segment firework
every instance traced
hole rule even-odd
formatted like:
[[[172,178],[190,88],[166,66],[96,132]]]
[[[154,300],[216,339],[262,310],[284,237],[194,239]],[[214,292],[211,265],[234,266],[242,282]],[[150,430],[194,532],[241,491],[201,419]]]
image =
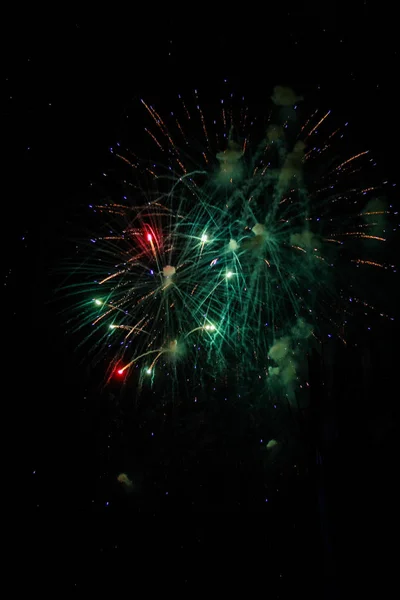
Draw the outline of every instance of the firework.
[[[275,88],[270,106],[263,115],[253,115],[244,102],[221,102],[214,116],[201,109],[196,92],[194,110],[179,97],[178,111],[163,119],[157,108],[142,100],[142,109],[148,121],[144,128],[155,157],[149,164],[118,144],[111,152],[125,170],[113,199],[91,206],[100,218],[100,228],[80,269],[84,299],[79,305],[80,329],[91,328],[83,337],[92,342],[92,348],[98,355],[110,357],[108,376],[152,384],[156,378],[180,380],[191,370],[194,385],[206,374],[244,380],[249,377],[279,387],[290,397],[302,383],[302,366],[307,348],[334,334],[346,344],[346,327],[353,311],[354,292],[345,287],[356,276],[368,277],[368,269],[393,270],[393,266],[374,259],[373,252],[377,244],[384,244],[383,219],[390,211],[380,202],[381,190],[367,182],[372,160],[367,150],[351,153],[345,137],[346,127],[333,127],[331,111],[315,111],[304,120],[299,115],[299,97],[285,88]]]

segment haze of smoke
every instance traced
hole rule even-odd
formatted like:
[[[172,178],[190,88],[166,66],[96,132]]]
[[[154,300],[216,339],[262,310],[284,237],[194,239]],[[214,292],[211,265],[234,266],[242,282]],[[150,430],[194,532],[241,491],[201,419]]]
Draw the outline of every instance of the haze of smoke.
[[[294,91],[290,88],[282,86],[276,86],[273,91],[271,98],[274,103],[279,106],[286,106],[284,107],[294,106],[297,102],[302,100],[303,98],[296,95]]]
[[[267,446],[266,444],[267,449],[271,449],[275,447],[278,443],[275,439],[271,439],[267,444]]]
[[[282,444],[278,441],[275,439],[270,439],[266,445],[266,449],[268,454],[268,461],[273,461],[276,459],[282,448]]]
[[[291,342],[290,337],[286,336],[277,341],[271,348],[269,352],[269,357],[273,360],[279,364],[282,361],[287,359],[287,355],[291,350]]]
[[[375,198],[368,201],[362,212],[364,221],[368,226],[368,234],[373,235],[381,235],[382,229],[385,229],[387,222],[387,216],[386,216],[388,208],[386,201],[379,198]]]
[[[302,177],[302,167],[304,156],[305,144],[301,141],[297,141],[291,153],[287,155],[279,175],[278,185],[279,193],[282,194],[289,188],[296,184],[298,185],[301,181]]]
[[[319,238],[312,232],[306,229],[304,232],[291,234],[290,241],[291,245],[298,246],[305,249],[309,250],[311,249],[318,248],[320,244]]]
[[[117,477],[117,481],[121,484],[127,493],[131,493],[133,490],[133,483],[126,474],[127,473],[120,473]]]
[[[238,144],[232,140],[229,140],[227,149],[223,152],[219,152],[216,157],[220,163],[220,167],[217,179],[220,184],[228,184],[233,180],[237,180],[241,178],[243,173],[243,168],[240,160],[243,156],[243,152]]]
[[[284,134],[284,132],[283,128],[279,125],[271,124],[267,129],[266,135],[269,142],[273,143],[283,138]]]
[[[295,340],[299,341],[308,339],[312,332],[312,326],[308,323],[307,323],[302,319],[298,319],[296,325],[291,329],[292,336]]]
[[[299,342],[305,340],[312,334],[312,327],[301,319],[298,319],[297,323],[291,330],[291,334],[278,339],[270,349],[268,354],[269,358],[275,362],[277,365],[269,368],[269,375],[272,377],[279,377],[280,381],[286,388],[289,399],[294,395],[293,386],[297,376],[297,359],[301,350]]]

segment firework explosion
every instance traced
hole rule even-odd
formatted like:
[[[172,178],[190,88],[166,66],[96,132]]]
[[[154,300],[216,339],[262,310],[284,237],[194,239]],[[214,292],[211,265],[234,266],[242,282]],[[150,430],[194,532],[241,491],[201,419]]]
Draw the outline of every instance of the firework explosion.
[[[345,345],[347,324],[357,297],[344,286],[354,275],[368,277],[367,269],[389,269],[393,266],[375,261],[371,253],[386,240],[381,231],[387,210],[378,199],[379,189],[363,182],[371,161],[367,150],[350,154],[344,136],[347,126],[332,128],[330,112],[316,111],[301,123],[298,104],[302,101],[289,89],[276,87],[266,118],[252,117],[246,104],[222,101],[213,119],[197,104],[192,111],[180,98],[179,113],[163,118],[154,107],[142,100],[142,107],[148,122],[144,130],[157,158],[147,163],[119,145],[111,151],[129,173],[121,179],[124,189],[118,197],[93,206],[104,232],[92,239],[92,250],[79,270],[80,276],[86,271],[89,283],[82,285],[84,300],[80,305],[80,327],[92,327],[87,337],[98,356],[111,356],[107,377],[133,380],[140,386],[154,383],[155,378],[184,381],[190,369],[192,389],[206,377],[223,377],[241,382],[249,378],[282,390],[290,399],[304,383],[302,368],[308,347],[318,345],[325,336],[336,335]]]

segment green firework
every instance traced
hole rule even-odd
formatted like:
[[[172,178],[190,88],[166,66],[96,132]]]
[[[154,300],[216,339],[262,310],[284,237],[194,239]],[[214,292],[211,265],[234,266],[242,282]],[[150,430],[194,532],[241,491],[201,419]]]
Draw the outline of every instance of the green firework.
[[[368,151],[351,152],[343,140],[347,127],[332,127],[332,113],[316,111],[303,121],[298,115],[299,99],[290,90],[276,87],[266,118],[253,119],[244,104],[219,107],[214,117],[197,105],[193,111],[182,101],[179,113],[164,119],[155,108],[142,101],[149,122],[144,129],[153,147],[155,158],[149,164],[118,145],[112,153],[126,170],[109,198],[92,207],[100,218],[99,230],[78,270],[83,282],[79,290],[83,300],[78,302],[79,326],[84,340],[90,342],[94,355],[110,357],[108,376],[150,385],[158,378],[178,381],[191,373],[191,385],[198,385],[204,376],[233,378],[238,382],[252,378],[292,396],[302,383],[302,367],[309,345],[318,345],[325,336],[336,335],[345,345],[350,295],[345,284],[364,270],[391,268],[372,258],[375,245],[385,243],[380,220],[388,211],[377,199],[380,189],[367,183],[370,157]]]

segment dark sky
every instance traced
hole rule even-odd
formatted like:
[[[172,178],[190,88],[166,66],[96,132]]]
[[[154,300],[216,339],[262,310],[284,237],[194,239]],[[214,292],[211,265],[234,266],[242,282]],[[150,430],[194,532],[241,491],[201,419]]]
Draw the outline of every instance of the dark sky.
[[[297,2],[270,9],[268,4],[208,6],[187,4],[180,8],[151,6],[139,9],[108,6],[104,14],[97,8],[91,16],[60,11],[9,16],[3,27],[3,50],[2,121],[5,183],[3,198],[6,214],[3,223],[5,312],[7,340],[6,396],[19,432],[17,471],[22,477],[20,501],[33,513],[63,521],[68,513],[78,520],[93,513],[101,526],[109,496],[114,499],[128,522],[117,526],[132,528],[132,506],[124,504],[103,473],[111,470],[106,438],[118,428],[118,410],[110,409],[108,396],[93,407],[90,384],[71,358],[73,351],[52,302],[52,271],[68,251],[69,240],[75,236],[73,221],[85,201],[89,183],[100,175],[108,159],[108,150],[123,132],[126,117],[141,97],[150,98],[168,110],[168,102],[179,93],[188,94],[197,88],[206,100],[218,94],[225,78],[233,89],[261,104],[276,84],[291,86],[300,94],[317,98],[351,124],[360,144],[371,148],[389,180],[398,181],[398,81],[399,55],[395,5],[357,0],[353,2]],[[307,527],[296,538],[290,528],[301,527],[309,491],[296,490],[300,502],[289,503],[289,494],[275,510],[277,523],[263,512],[250,524],[250,530],[265,529],[262,536],[246,534],[236,553],[265,544],[271,531],[277,553],[269,548],[269,574],[278,585],[293,572],[304,584],[307,561],[297,570],[286,564],[293,564],[306,546]],[[164,535],[174,536],[174,583],[179,587],[200,577],[181,563],[185,547],[199,559],[203,544],[209,553],[217,538],[214,514],[193,525],[193,517],[187,516],[189,531],[184,537],[181,524]],[[395,445],[384,446],[376,456],[371,432],[365,453],[355,441],[348,462],[369,461],[374,480],[368,486],[368,466],[362,466],[363,491],[373,487],[374,498],[378,498],[377,486],[384,486],[393,463],[388,457]],[[93,564],[106,551],[105,566],[122,547],[126,557],[133,549],[112,529],[94,540],[84,537],[82,556]],[[62,589],[87,588],[82,561],[75,560]],[[225,523],[223,548],[235,543],[234,524]],[[348,504],[352,511],[363,510],[364,495],[353,496],[354,486]],[[365,532],[363,519],[375,521],[371,502],[358,523],[359,530]],[[389,372],[382,389],[388,404],[394,377]],[[177,501],[170,511],[179,522],[186,505]],[[379,436],[385,440],[395,434],[383,419]],[[333,466],[335,486],[344,484],[351,476],[350,466],[342,482]],[[362,406],[353,408],[349,421],[354,429]],[[69,538],[64,547],[72,554],[80,542]],[[151,554],[152,549],[143,526],[139,537]],[[157,516],[160,508],[153,493],[149,500]],[[376,475],[383,460],[390,463],[380,478]],[[362,424],[371,422],[373,412],[370,405]],[[284,536],[292,547],[288,554],[280,542]],[[347,440],[359,437],[343,426]],[[383,341],[387,348],[394,344],[394,334]],[[40,570],[35,583],[39,589],[44,585]],[[341,518],[337,510],[332,520],[336,527]],[[339,549],[345,548],[342,525]],[[347,451],[340,449],[342,463]],[[310,561],[318,554],[314,546]],[[164,537],[162,548],[168,552]]]

